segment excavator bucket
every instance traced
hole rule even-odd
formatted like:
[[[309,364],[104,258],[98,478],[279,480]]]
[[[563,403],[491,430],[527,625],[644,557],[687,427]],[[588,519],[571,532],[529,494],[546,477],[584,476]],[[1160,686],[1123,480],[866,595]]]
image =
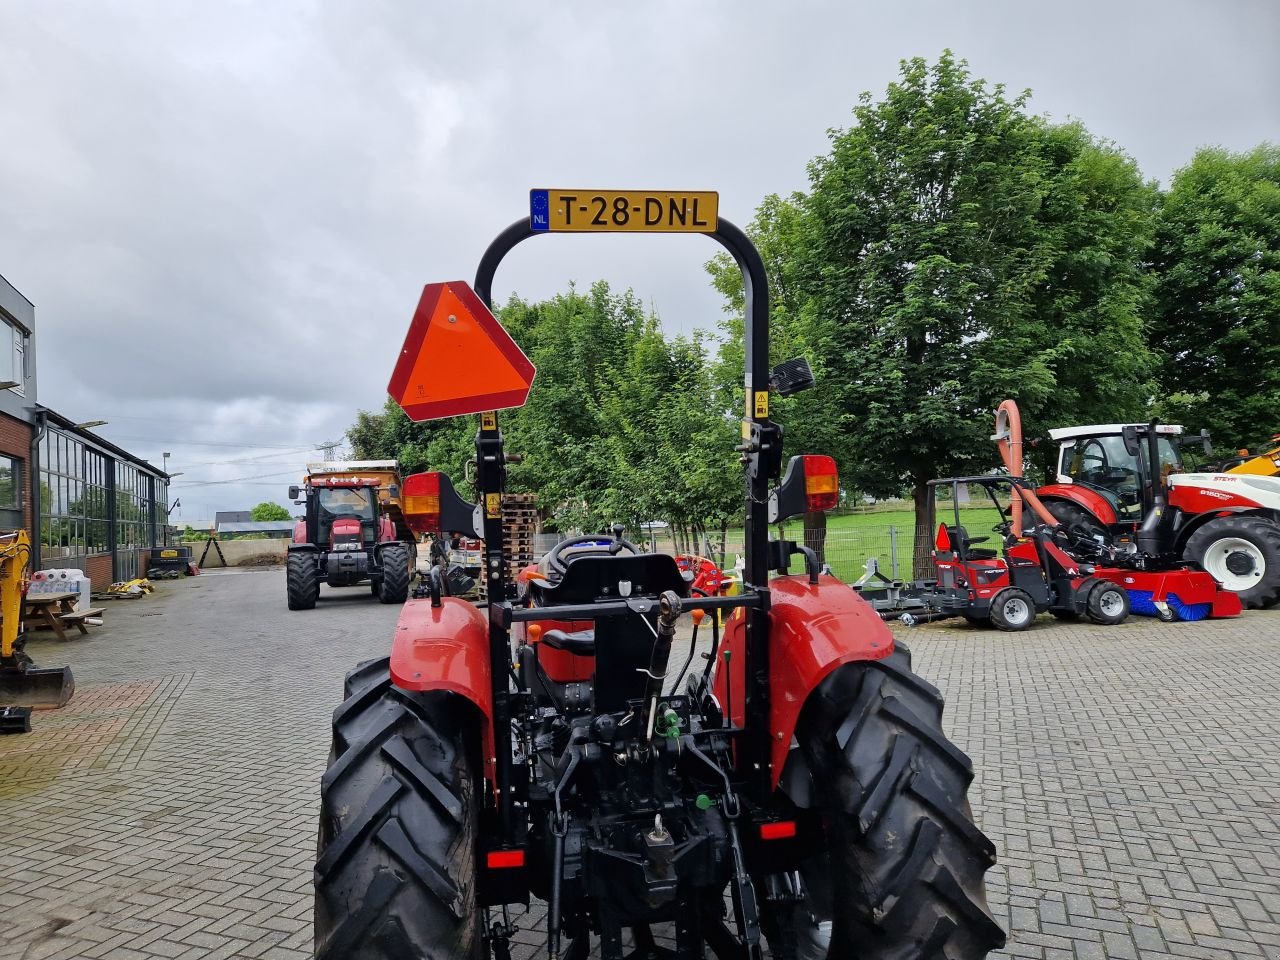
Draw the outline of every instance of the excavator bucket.
[[[74,692],[74,680],[69,667],[51,668],[39,668],[28,666],[24,668],[0,670],[0,706],[9,706],[42,709],[58,708],[66,704]]]

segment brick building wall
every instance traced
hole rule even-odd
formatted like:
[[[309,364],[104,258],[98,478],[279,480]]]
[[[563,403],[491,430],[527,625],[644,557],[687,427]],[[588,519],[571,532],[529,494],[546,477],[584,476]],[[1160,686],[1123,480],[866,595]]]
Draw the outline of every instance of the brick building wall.
[[[20,466],[21,513],[30,537],[34,540],[36,533],[36,522],[32,510],[32,478],[30,466],[31,448],[33,429],[30,424],[4,414],[0,413],[0,453],[13,458],[19,462]]]
[[[102,590],[109,586],[113,580],[112,559],[110,554],[93,554],[86,557],[84,574],[90,578],[93,591]]]

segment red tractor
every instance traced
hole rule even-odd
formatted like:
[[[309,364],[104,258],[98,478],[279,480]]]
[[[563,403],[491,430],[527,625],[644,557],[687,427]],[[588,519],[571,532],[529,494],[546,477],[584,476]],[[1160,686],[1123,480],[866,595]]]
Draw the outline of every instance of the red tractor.
[[[986,903],[983,874],[996,860],[995,846],[975,825],[967,798],[972,763],[942,732],[942,695],[911,669],[911,657],[867,603],[820,569],[812,550],[768,537],[771,492],[775,519],[829,504],[830,475],[796,456],[782,484],[782,430],[769,416],[769,395],[813,383],[802,363],[770,374],[766,270],[746,234],[702,205],[636,194],[634,207],[659,221],[682,210],[734,255],[747,280],[746,411],[740,448],[725,453],[744,463],[746,566],[740,595],[697,597],[671,556],[645,553],[618,533],[562,541],[516,591],[504,562],[501,502],[507,458],[494,406],[519,404],[524,396],[512,382],[474,403],[452,394],[427,411],[481,414],[476,444],[478,506],[462,501],[441,473],[405,478],[405,515],[421,530],[453,530],[484,538],[488,604],[481,608],[449,594],[447,578],[432,573],[404,607],[387,656],[360,664],[346,678],[346,698],[333,715],[333,754],[324,776],[315,885],[315,953],[320,960],[508,958],[522,922],[540,926],[541,957],[585,960],[594,941],[603,960],[622,959],[628,930],[633,957],[716,958],[827,958],[980,958],[1005,940]],[[424,389],[396,374],[390,391],[409,411],[482,343],[506,336],[487,309],[495,269],[511,247],[542,232],[566,198],[534,190],[530,214],[501,233],[481,262],[473,288],[458,282],[427,287],[418,317],[429,315],[400,357]],[[625,194],[598,199],[626,221]],[[677,647],[682,617],[694,629],[688,650]],[[547,903],[545,917],[524,911],[533,897]],[[804,574],[786,573],[795,554],[804,556]],[[658,947],[654,927],[674,944]]]
[[[346,587],[368,581],[372,594],[383,603],[402,603],[407,599],[415,550],[414,538],[404,520],[399,503],[399,479],[394,461],[358,461],[309,464],[305,485],[289,487],[290,500],[305,502],[305,516],[297,521],[286,559],[287,606],[292,610],[313,609],[318,599],[322,581],[332,587]]]
[[[1091,532],[1128,554],[1128,565],[1138,570],[1167,571],[1189,563],[1210,574],[1221,587],[1238,594],[1245,608],[1269,607],[1280,600],[1280,478],[1247,473],[1184,472],[1181,452],[1182,426],[1151,422],[1147,424],[1115,424],[1069,427],[1048,431],[1057,445],[1053,482],[1038,487],[1036,493],[1047,509],[1063,524]],[[1208,454],[1208,437],[1200,438]],[[999,409],[1006,415],[1011,400]]]

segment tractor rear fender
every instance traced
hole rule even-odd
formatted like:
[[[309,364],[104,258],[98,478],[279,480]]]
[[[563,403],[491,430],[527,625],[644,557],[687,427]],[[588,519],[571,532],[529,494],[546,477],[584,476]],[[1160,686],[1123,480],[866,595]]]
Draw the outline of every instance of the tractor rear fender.
[[[315,554],[319,552],[319,548],[316,545],[304,542],[296,542],[288,544],[287,552],[292,553],[310,553]]]
[[[788,755],[799,716],[812,691],[836,668],[850,662],[876,660],[889,656],[895,648],[892,633],[870,604],[837,578],[823,575],[812,585],[806,576],[780,576],[770,581],[771,596],[769,653],[770,685],[771,780],[776,788]],[[721,649],[729,654],[729,669],[717,671],[714,693],[722,707],[731,710],[735,725],[745,724],[745,611],[738,609],[727,625]]]
[[[1113,506],[1104,496],[1083,486],[1068,484],[1048,484],[1036,488],[1034,492],[1041,501],[1047,503],[1053,500],[1068,501],[1087,511],[1103,525],[1108,527],[1118,523],[1118,517]]]
[[[484,768],[486,776],[492,781],[496,760],[492,723],[493,701],[487,621],[475,606],[457,597],[442,597],[440,607],[433,607],[430,599],[411,599],[403,605],[393,641],[390,657],[390,676],[394,685],[404,690],[418,692],[441,690],[461,696],[476,706],[484,717],[483,730]]]

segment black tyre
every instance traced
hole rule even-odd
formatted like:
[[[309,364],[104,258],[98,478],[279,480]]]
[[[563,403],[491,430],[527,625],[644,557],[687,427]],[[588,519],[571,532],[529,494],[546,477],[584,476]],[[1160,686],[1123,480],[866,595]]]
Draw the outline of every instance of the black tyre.
[[[845,665],[828,676],[808,700],[797,729],[798,749],[791,762],[803,762],[810,774],[814,797],[830,826],[826,851],[810,860],[800,871],[808,900],[792,908],[783,901],[765,899],[764,927],[773,956],[790,960],[944,960],[977,960],[1003,945],[1006,938],[987,907],[983,873],[997,861],[994,845],[976,828],[966,794],[973,777],[972,764],[941,732],[942,699],[937,689],[910,671],[910,652],[902,645],[886,660]]]
[[[473,754],[467,741],[469,715],[462,703],[446,693],[417,695],[398,690],[390,682],[387,658],[361,664],[347,678],[347,700],[334,712],[332,757],[321,784],[321,812],[315,876],[315,957],[319,960],[387,960],[410,957],[438,960],[479,960],[484,954],[481,914],[476,904],[477,793]]]
[[[1098,625],[1115,625],[1123,622],[1130,614],[1130,602],[1128,594],[1123,588],[1106,581],[1100,581],[1091,588],[1086,601],[1088,619]]]
[[[380,602],[386,604],[403,603],[408,599],[409,585],[409,551],[403,544],[391,544],[384,548],[380,553],[381,574],[377,596]]]
[[[991,623],[1002,631],[1021,631],[1030,628],[1037,615],[1033,599],[1027,592],[1018,588],[1011,587],[1003,589],[991,599]]]
[[[288,607],[291,610],[313,609],[316,604],[320,590],[320,578],[314,555],[306,552],[292,552],[287,555],[286,572]]]
[[[1187,541],[1183,557],[1211,574],[1223,588],[1237,593],[1245,607],[1254,609],[1272,606],[1280,599],[1280,525],[1263,517],[1246,515],[1216,518],[1200,526]]]

